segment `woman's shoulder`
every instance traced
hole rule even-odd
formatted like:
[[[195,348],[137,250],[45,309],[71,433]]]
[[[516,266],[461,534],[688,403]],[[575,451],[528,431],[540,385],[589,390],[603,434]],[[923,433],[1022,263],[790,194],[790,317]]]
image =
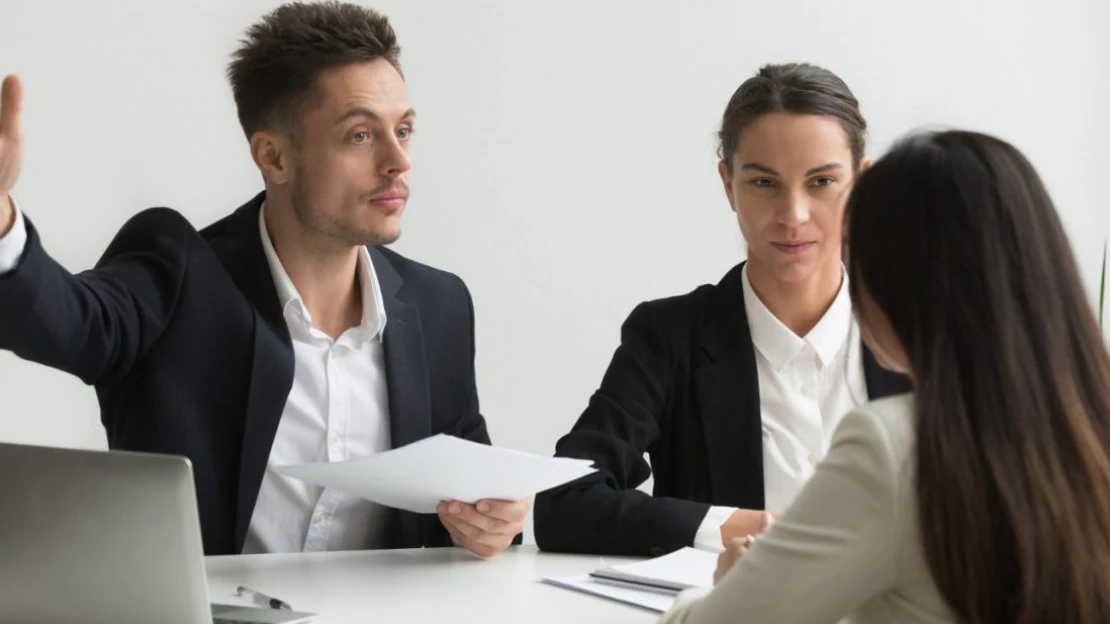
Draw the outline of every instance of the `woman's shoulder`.
[[[643,301],[636,305],[628,317],[630,321],[654,324],[672,324],[676,322],[688,321],[702,317],[711,297],[715,286],[706,284],[698,287],[686,293]]]
[[[717,284],[708,283],[700,285],[685,293],[643,301],[634,308],[625,321],[626,324],[637,328],[649,328],[669,333],[700,328],[707,323],[712,323],[717,310],[739,308],[733,312],[742,314],[742,298],[740,286],[740,269],[743,265],[737,265]]]
[[[909,453],[914,438],[915,398],[912,392],[879,399],[866,404],[854,410],[844,418],[837,430],[835,442],[854,442],[866,447],[885,449],[889,459],[899,464]]]
[[[911,393],[905,393],[874,400],[864,405],[855,411],[868,414],[889,430],[912,430],[912,421],[915,409],[915,396]]]

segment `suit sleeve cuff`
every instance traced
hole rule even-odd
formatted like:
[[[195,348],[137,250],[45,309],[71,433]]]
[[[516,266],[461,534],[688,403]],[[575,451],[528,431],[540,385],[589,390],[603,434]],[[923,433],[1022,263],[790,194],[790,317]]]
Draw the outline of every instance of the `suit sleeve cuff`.
[[[731,516],[736,510],[735,508],[714,506],[709,509],[696,534],[693,546],[698,549],[716,552],[720,552],[724,550],[721,534],[721,527]]]
[[[27,241],[27,230],[21,213],[13,198],[11,202],[15,217],[14,222],[7,234],[0,238],[0,274],[7,273],[16,269],[23,254]]]

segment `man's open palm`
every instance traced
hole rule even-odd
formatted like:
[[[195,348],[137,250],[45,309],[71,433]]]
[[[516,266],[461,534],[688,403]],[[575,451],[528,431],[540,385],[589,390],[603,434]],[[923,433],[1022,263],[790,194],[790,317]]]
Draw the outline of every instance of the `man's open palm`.
[[[22,86],[18,76],[10,75],[4,79],[0,93],[0,230],[8,223],[12,209],[8,200],[8,195],[19,177],[23,158],[23,140],[20,116],[22,105]]]

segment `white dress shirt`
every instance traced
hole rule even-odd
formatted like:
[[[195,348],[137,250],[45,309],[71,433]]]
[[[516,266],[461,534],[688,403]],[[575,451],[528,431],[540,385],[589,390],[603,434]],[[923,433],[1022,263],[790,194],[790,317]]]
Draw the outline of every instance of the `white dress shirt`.
[[[276,434],[244,546],[244,553],[371,549],[384,546],[385,509],[367,501],[277,474],[274,467],[290,464],[343,461],[388,450],[391,445],[386,378],[382,339],[386,318],[378,280],[367,250],[362,247],[357,271],[362,293],[362,318],[359,326],[346,330],[335,340],[312,326],[310,314],[278,258],[265,225],[263,206],[258,219],[263,246],[293,344],[295,367],[293,384]]]
[[[7,234],[0,238],[0,274],[15,270],[26,246],[27,236],[26,226],[21,214],[15,205],[14,199],[11,199],[12,207],[15,214],[15,220]]]
[[[853,314],[845,275],[838,293],[830,307],[814,327],[804,338],[797,335],[770,312],[753,290],[745,267],[743,271],[744,303],[755,352],[761,410],[765,503],[767,511],[780,512],[787,508],[828,451],[832,436],[841,419],[852,410],[868,402],[858,330]],[[714,506],[707,514],[696,535],[695,547],[711,550],[722,550],[720,528],[736,509]]]

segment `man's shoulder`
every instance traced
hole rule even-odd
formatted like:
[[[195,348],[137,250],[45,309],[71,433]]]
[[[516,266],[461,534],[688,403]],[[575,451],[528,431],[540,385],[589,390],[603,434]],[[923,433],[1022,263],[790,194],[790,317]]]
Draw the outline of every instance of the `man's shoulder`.
[[[134,231],[155,234],[160,234],[177,232],[191,234],[195,236],[200,234],[187,218],[175,209],[163,206],[143,209],[129,218],[120,229],[120,232],[129,232]]]
[[[101,262],[120,254],[131,252],[152,251],[162,256],[187,255],[191,250],[204,245],[204,240],[194,226],[179,211],[166,207],[152,207],[140,211],[129,218],[120,228],[102,257]]]
[[[462,279],[454,273],[425,264],[411,259],[394,250],[384,247],[371,247],[370,252],[376,268],[381,267],[385,262],[385,269],[394,271],[403,282],[405,287],[430,288],[449,288],[456,289],[463,286]]]
[[[394,250],[383,247],[371,247],[370,256],[383,290],[397,293],[402,300],[426,310],[449,313],[465,311],[471,307],[471,297],[468,289],[463,280],[456,274],[411,259]]]
[[[209,224],[198,232],[206,241],[210,242],[225,235],[233,219],[236,215],[233,213],[224,216],[216,221]]]

